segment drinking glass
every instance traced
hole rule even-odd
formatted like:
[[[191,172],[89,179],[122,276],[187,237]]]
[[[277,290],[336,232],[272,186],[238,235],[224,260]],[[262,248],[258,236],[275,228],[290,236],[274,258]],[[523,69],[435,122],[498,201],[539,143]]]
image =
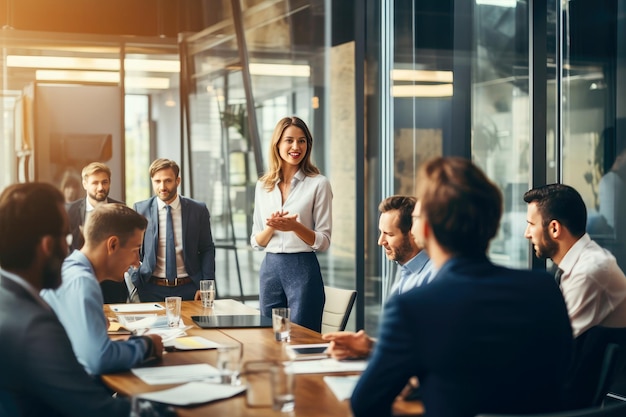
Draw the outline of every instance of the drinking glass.
[[[169,327],[178,327],[180,322],[181,314],[181,306],[182,298],[177,296],[165,297],[165,302],[167,322]]]
[[[200,280],[200,292],[202,304],[203,307],[212,308],[214,307],[215,293],[215,280]]]
[[[290,341],[290,308],[283,307],[279,308],[272,308],[272,322],[274,334],[277,341],[286,342]]]

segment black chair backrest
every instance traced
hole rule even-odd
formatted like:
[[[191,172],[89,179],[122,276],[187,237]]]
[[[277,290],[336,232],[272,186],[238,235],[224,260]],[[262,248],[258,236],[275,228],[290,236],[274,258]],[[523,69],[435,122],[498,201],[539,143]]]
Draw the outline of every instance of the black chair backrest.
[[[526,414],[522,415],[516,414],[515,415],[509,414],[480,414],[475,417],[622,417],[626,416],[626,402],[612,406],[604,407],[596,407],[574,410],[551,413],[535,414],[530,415]]]
[[[601,405],[616,375],[623,368],[626,348],[626,328],[611,328],[599,326],[595,326],[579,336],[575,341],[573,358],[564,390],[563,409],[579,409]]]

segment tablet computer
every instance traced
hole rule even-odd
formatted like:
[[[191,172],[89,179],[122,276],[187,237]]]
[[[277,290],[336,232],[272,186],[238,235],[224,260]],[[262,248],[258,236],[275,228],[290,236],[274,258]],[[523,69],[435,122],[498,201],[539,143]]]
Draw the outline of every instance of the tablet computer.
[[[216,328],[257,328],[272,327],[272,318],[260,315],[212,315],[210,316],[191,316],[192,319],[199,327],[207,329]]]

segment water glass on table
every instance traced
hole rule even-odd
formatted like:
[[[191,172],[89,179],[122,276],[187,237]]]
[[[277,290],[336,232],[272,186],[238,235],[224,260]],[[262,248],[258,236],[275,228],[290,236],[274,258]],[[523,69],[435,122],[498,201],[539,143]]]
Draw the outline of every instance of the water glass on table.
[[[280,361],[272,364],[270,368],[272,384],[272,395],[273,407],[274,411],[289,412],[293,411],[295,406],[294,385],[294,369],[293,362],[289,361]]]
[[[271,372],[272,361],[249,361],[244,363],[242,374],[246,389],[246,403],[248,407],[273,407],[272,387]]]
[[[165,297],[165,301],[166,314],[167,322],[169,327],[178,327],[180,322],[181,314],[181,306],[182,298],[177,296],[173,296],[169,297]]]
[[[215,280],[200,280],[200,294],[201,298],[202,306],[208,308],[214,308],[215,292]]]
[[[272,322],[274,334],[277,341],[286,342],[290,341],[290,308],[282,307],[278,308],[272,308]]]
[[[217,349],[218,358],[217,361],[217,367],[221,375],[221,383],[229,385],[239,385],[240,381],[239,377],[240,373],[242,354],[242,346],[238,344],[231,344],[227,345],[220,345]]]

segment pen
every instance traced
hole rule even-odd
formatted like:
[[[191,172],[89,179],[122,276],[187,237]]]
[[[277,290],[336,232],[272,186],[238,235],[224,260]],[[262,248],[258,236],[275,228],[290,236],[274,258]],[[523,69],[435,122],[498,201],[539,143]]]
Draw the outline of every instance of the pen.
[[[155,307],[160,308],[161,308],[161,306],[157,304],[154,304]]]

